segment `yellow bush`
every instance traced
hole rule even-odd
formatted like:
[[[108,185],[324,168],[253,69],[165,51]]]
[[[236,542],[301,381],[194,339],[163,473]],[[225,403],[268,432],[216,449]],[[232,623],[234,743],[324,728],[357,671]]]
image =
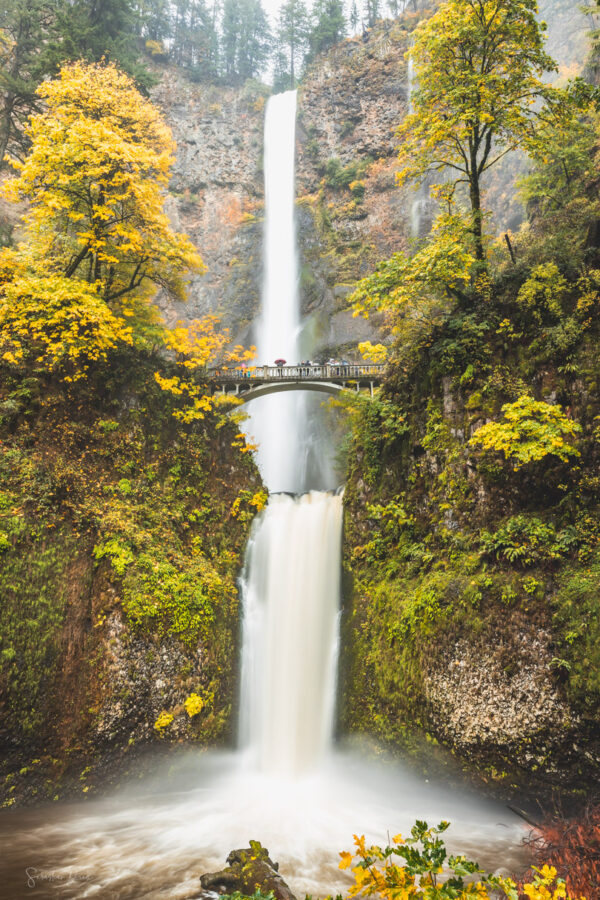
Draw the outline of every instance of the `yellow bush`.
[[[340,853],[340,869],[351,869],[355,880],[349,891],[350,897],[380,897],[386,900],[462,900],[490,900],[502,897],[512,900],[519,900],[520,891],[530,900],[586,900],[568,895],[564,880],[557,877],[556,869],[547,865],[535,870],[534,880],[518,888],[513,879],[486,874],[478,865],[462,856],[448,856],[445,846],[439,835],[449,827],[449,822],[442,822],[436,827],[428,827],[427,823],[417,821],[411,832],[411,837],[405,839],[399,834],[392,838],[392,845],[384,848],[374,845],[367,847],[364,836],[354,836],[355,854],[345,851]],[[403,860],[402,865],[395,861],[399,857]]]
[[[197,693],[193,693],[188,696],[184,702],[185,709],[189,717],[191,718],[199,714],[202,710],[204,706],[204,701]]]
[[[154,724],[154,729],[161,735],[166,729],[170,727],[174,719],[173,715],[163,710],[158,717]]]

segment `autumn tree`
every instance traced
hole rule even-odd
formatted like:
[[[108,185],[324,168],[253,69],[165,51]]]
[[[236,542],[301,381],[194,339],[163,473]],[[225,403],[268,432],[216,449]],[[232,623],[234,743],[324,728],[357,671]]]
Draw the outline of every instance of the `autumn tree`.
[[[402,167],[398,176],[399,183],[432,175],[443,185],[446,196],[451,197],[458,185],[466,185],[469,197],[475,253],[478,260],[484,260],[482,201],[482,180],[486,172],[507,153],[524,145],[534,134],[541,116],[559,102],[559,94],[542,81],[543,74],[556,69],[555,63],[544,51],[544,26],[537,21],[537,0],[444,0],[437,12],[416,29],[411,55],[414,61],[417,87],[413,95],[413,111],[404,119],[397,132],[401,142],[399,158]]]
[[[4,360],[15,363],[29,356],[51,368],[66,360],[77,369],[86,352],[92,360],[118,342],[139,342],[156,333],[157,314],[152,299],[158,288],[177,299],[183,299],[188,270],[202,268],[202,261],[186,236],[174,233],[163,207],[174,148],[170,132],[153,106],[139,94],[130,78],[111,65],[77,63],[64,68],[57,79],[45,82],[37,89],[45,110],[33,117],[27,131],[32,147],[24,162],[14,162],[18,174],[4,190],[11,199],[29,203],[25,220],[26,242],[16,250],[5,250],[0,257],[0,338]]]

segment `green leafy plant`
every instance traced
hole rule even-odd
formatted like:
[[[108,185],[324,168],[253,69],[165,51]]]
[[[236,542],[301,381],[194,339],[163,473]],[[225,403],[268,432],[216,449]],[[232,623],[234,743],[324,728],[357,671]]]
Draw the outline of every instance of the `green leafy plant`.
[[[527,566],[545,562],[554,562],[566,556],[579,545],[579,537],[574,527],[568,527],[558,531],[554,525],[543,521],[535,516],[518,515],[510,518],[493,532],[483,531],[481,538],[481,547],[484,554],[494,558]]]
[[[324,177],[326,184],[330,187],[336,190],[340,190],[351,187],[352,183],[359,182],[369,164],[370,159],[357,160],[353,161],[344,167],[338,157],[332,157],[327,162],[325,166]]]
[[[555,263],[545,263],[534,268],[528,278],[519,290],[517,297],[517,302],[536,322],[540,323],[545,320],[558,320],[562,314],[562,302],[567,290],[567,283]]]
[[[274,891],[264,892],[258,889],[251,895],[245,894],[239,891],[235,891],[230,893],[221,895],[221,900],[274,900]]]

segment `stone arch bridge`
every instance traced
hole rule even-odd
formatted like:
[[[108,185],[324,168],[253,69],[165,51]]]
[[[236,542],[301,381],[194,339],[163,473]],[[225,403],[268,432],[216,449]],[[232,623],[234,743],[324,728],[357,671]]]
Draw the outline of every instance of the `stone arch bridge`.
[[[226,368],[209,370],[208,377],[213,393],[234,394],[244,403],[266,395],[285,391],[304,390],[320,392],[333,395],[345,390],[359,391],[367,389],[372,397],[375,387],[381,384],[385,367],[381,365],[329,365],[265,366],[232,369]]]

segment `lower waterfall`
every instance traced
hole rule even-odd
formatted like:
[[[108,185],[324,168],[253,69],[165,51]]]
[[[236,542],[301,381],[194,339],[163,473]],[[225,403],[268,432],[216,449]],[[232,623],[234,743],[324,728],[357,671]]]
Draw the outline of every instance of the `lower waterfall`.
[[[337,656],[337,621],[339,605],[342,510],[342,496],[312,491],[298,498],[282,495],[272,497],[250,540],[243,583],[244,620],[240,722],[241,746],[247,750],[250,761],[262,771],[279,775],[297,775],[314,768],[323,758],[332,738]]]

